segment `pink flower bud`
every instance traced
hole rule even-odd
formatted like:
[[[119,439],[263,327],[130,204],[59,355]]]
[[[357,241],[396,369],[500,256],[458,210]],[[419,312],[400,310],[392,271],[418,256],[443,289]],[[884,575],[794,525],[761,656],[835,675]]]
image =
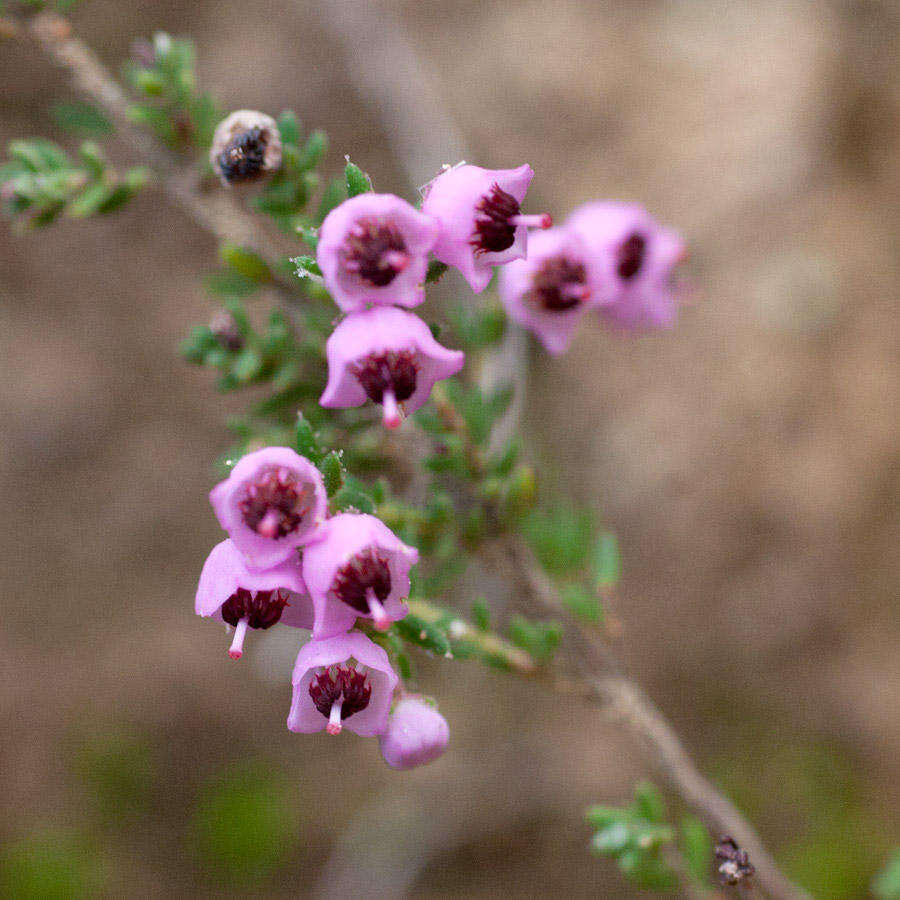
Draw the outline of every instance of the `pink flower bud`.
[[[418,560],[418,550],[404,544],[376,517],[363,514],[345,513],[334,516],[325,523],[315,541],[305,547],[302,564],[303,577],[312,598],[315,612],[313,635],[315,639],[325,639],[344,632],[353,627],[358,617],[371,618],[377,630],[386,630],[392,622],[402,618],[409,612],[405,603],[410,587],[409,571]]]
[[[447,170],[438,176],[428,185],[422,206],[423,211],[438,220],[441,229],[433,253],[440,261],[459,270],[476,293],[483,291],[491,279],[493,266],[526,257],[528,227],[549,228],[553,221],[548,214],[522,215],[520,208],[534,174],[530,166],[526,164],[515,169],[490,170],[471,165],[461,165]]]
[[[585,204],[574,211],[565,224],[583,239],[589,255],[591,281],[597,285],[597,303],[602,315],[610,322],[629,329],[670,327],[674,322],[678,298],[677,286],[673,282],[674,270],[685,255],[685,244],[674,231],[661,226],[638,204],[613,201],[597,201]]]
[[[534,333],[551,355],[560,355],[568,349],[575,329],[587,308],[594,304],[594,287],[589,281],[589,267],[584,244],[577,234],[566,228],[553,228],[531,235],[528,259],[513,261],[504,267],[500,276],[499,293],[507,312],[513,320]]]
[[[196,595],[195,610],[198,615],[220,619],[235,627],[235,637],[228,654],[234,659],[239,659],[243,651],[243,641],[247,628],[265,630],[278,622],[295,627],[312,629],[313,607],[302,578],[299,559],[294,556],[270,569],[260,572],[248,569],[241,554],[231,540],[224,540],[212,550],[203,566]]]
[[[449,726],[434,704],[419,696],[410,695],[397,702],[389,717],[386,730],[380,735],[379,742],[382,755],[386,763],[392,768],[402,770],[414,768],[432,761],[443,754],[449,742]]]
[[[317,260],[327,287],[339,307],[346,312],[362,311],[369,304],[391,304],[413,308],[424,300],[424,285],[428,255],[437,237],[437,222],[395,195],[366,192],[346,200],[328,214],[321,226],[317,250]]]
[[[313,733],[323,730],[334,736],[345,728],[367,737],[379,734],[386,728],[394,689],[398,681],[385,651],[358,631],[326,639],[310,641],[301,648],[294,667],[292,704],[286,725],[292,732]]]
[[[275,566],[290,557],[295,549],[311,539],[315,530],[324,520],[326,512],[326,496],[320,472],[312,463],[289,448],[283,447],[268,447],[245,455],[233,468],[228,478],[210,491],[210,499],[218,520],[243,556],[249,568],[259,570]]]
[[[337,327],[327,341],[326,349],[329,371],[328,382],[320,400],[322,406],[331,408],[359,406],[369,399],[383,406],[385,426],[393,428],[401,423],[401,414],[411,414],[426,402],[435,383],[457,373],[464,364],[464,352],[446,349],[436,341],[427,325],[414,314],[392,307],[377,307],[347,317]]]

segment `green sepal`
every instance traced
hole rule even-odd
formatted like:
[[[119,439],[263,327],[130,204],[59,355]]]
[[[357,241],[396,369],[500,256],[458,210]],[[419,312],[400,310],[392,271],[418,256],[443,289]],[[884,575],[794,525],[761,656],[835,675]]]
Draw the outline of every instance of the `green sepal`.
[[[348,160],[345,167],[345,187],[348,199],[364,193],[372,191],[372,185],[370,179],[358,166]]]

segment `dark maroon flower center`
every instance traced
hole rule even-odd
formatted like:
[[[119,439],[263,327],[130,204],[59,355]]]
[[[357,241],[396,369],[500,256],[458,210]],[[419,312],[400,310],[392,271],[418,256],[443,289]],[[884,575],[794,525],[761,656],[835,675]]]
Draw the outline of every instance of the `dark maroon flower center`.
[[[284,467],[276,467],[260,473],[254,481],[246,485],[238,505],[245,525],[265,538],[281,538],[295,531],[312,508],[314,489],[312,485],[301,480],[297,474]]]
[[[403,236],[397,226],[388,220],[377,218],[364,218],[357,221],[349,231],[339,252],[343,268],[375,286],[381,287],[390,284],[398,274],[406,268],[409,258]]]
[[[572,261],[562,255],[546,259],[537,269],[532,277],[532,288],[525,298],[532,303],[552,312],[561,312],[574,308],[586,299],[588,295],[585,266],[581,263]]]
[[[379,601],[385,601],[390,593],[392,584],[388,559],[372,547],[368,547],[356,554],[336,572],[332,586],[332,594],[338,600],[363,613],[370,613],[367,597],[368,590],[372,590]]]
[[[224,178],[229,182],[252,180],[262,172],[269,136],[268,130],[255,126],[235,136],[215,159]]]
[[[617,271],[620,278],[624,280],[629,280],[636,276],[641,269],[644,259],[646,247],[646,237],[636,232],[625,239],[619,247],[617,254]]]
[[[382,403],[384,393],[387,389],[392,391],[396,400],[401,403],[406,400],[414,393],[417,381],[418,365],[414,349],[375,353],[352,365],[350,370],[360,383],[369,399],[377,403]]]
[[[229,625],[236,626],[241,619],[246,618],[250,628],[266,630],[280,620],[284,608],[288,603],[288,593],[280,590],[268,591],[259,591],[254,594],[240,587],[221,607],[222,618]]]
[[[487,194],[482,197],[476,206],[475,232],[470,242],[475,248],[476,253],[500,252],[509,248],[514,243],[516,225],[509,222],[510,218],[520,213],[520,205],[513,196],[502,190],[496,182]]]
[[[365,709],[370,702],[372,686],[366,675],[347,665],[333,665],[323,672],[314,676],[309,685],[309,694],[317,710],[328,719],[334,703],[341,701],[341,718],[345,719]]]

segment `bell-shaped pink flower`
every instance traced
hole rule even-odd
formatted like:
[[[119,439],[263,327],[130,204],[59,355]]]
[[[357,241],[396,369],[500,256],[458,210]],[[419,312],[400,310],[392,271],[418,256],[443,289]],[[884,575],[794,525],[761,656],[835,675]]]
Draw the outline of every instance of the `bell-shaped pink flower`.
[[[213,549],[205,562],[200,576],[195,602],[195,610],[198,615],[219,619],[236,628],[229,652],[231,659],[241,659],[244,639],[248,628],[264,630],[279,622],[294,627],[311,629],[314,617],[312,603],[303,581],[299,558],[294,556],[265,571],[255,571],[248,568],[242,555],[231,540],[225,539]]]
[[[386,630],[392,622],[403,618],[408,612],[405,602],[410,590],[409,572],[418,560],[418,551],[399,540],[375,515],[344,513],[330,518],[325,524],[316,540],[304,549],[302,565],[303,577],[313,601],[315,613],[313,636],[317,639],[329,638],[352,628],[359,616],[372,619],[376,630]]]
[[[596,283],[598,292],[597,303],[602,315],[609,321],[625,328],[634,329],[668,327],[674,323],[678,301],[678,290],[674,280],[675,267],[685,256],[685,244],[675,232],[658,224],[640,204],[615,201],[595,201],[583,205],[574,211],[565,224],[579,235],[586,244],[592,269],[591,278]]]
[[[438,226],[434,219],[418,211],[403,199],[390,194],[363,193],[346,200],[328,214],[321,226],[317,248],[317,260],[327,287],[339,307],[346,312],[362,310],[369,304],[390,304],[413,308],[424,300],[424,284],[428,256],[437,238]]]
[[[394,705],[389,717],[386,730],[379,737],[380,749],[385,762],[392,768],[402,770],[414,768],[432,761],[443,754],[449,742],[449,725],[433,703],[420,696],[408,695]]]
[[[298,653],[292,677],[293,689],[292,703],[286,726],[293,732],[314,733],[324,729],[331,735],[338,735],[344,727],[360,735],[369,736],[380,734],[386,728],[393,692],[399,680],[391,666],[386,652],[361,633],[353,632],[322,640],[313,640],[304,645]]]
[[[520,208],[534,174],[530,166],[526,164],[514,169],[491,170],[471,165],[461,165],[447,170],[435,178],[427,187],[422,206],[423,211],[438,220],[440,229],[433,253],[441,262],[459,269],[475,293],[483,291],[491,279],[492,267],[527,256],[528,227],[550,228],[553,219],[547,214],[523,215]]]
[[[589,281],[589,267],[584,243],[576,233],[568,229],[558,227],[531,235],[528,258],[511,262],[501,270],[499,286],[500,297],[510,317],[535,335],[552,355],[563,354],[568,348],[575,329],[587,308],[593,304],[593,286]]]
[[[320,399],[321,406],[332,408],[359,406],[369,399],[383,406],[385,427],[398,427],[404,414],[411,414],[426,402],[435,383],[456,374],[464,365],[464,352],[446,349],[436,341],[427,325],[414,314],[394,307],[377,307],[347,317],[334,330],[326,344],[329,373],[327,385]]]
[[[290,557],[295,549],[310,540],[315,530],[324,520],[326,512],[326,496],[321,474],[313,464],[287,447],[268,447],[245,455],[233,468],[227,479],[216,486],[210,493],[210,500],[219,521],[245,559],[248,567],[259,570],[275,566]]]

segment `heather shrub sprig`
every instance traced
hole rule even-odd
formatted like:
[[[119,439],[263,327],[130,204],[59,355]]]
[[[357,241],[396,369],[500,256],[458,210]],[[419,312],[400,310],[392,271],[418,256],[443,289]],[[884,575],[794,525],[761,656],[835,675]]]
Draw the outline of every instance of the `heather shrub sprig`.
[[[513,327],[525,327],[552,354],[564,353],[587,312],[622,329],[671,326],[682,290],[675,273],[685,245],[638,205],[591,200],[554,228],[549,214],[523,212],[535,172],[526,164],[501,170],[437,159],[419,198],[378,193],[364,170],[348,159],[340,172],[323,178],[329,142],[320,130],[304,134],[296,115],[240,110],[226,117],[210,95],[197,89],[192,44],[161,34],[135,44],[124,74],[133,96],[125,101],[118,86],[94,97],[104,108],[77,118],[141,130],[132,145],[144,149],[147,132],[162,145],[151,153],[163,191],[211,223],[203,192],[229,192],[244,233],[221,227],[219,266],[205,280],[217,309],[182,344],[184,358],[216,373],[218,391],[249,391],[247,411],[227,423],[234,439],[216,466],[221,479],[209,497],[227,537],[212,550],[200,574],[195,611],[233,627],[228,655],[236,661],[253,649],[252,632],[282,625],[297,629],[298,648],[288,726],[292,731],[375,736],[385,763],[399,771],[432,762],[451,744],[449,724],[418,684],[416,653],[482,662],[606,704],[623,704],[628,724],[652,747],[675,790],[712,826],[740,836],[720,845],[720,875],[746,881],[755,871],[773,896],[796,896],[741,816],[696,772],[670,728],[638,688],[620,673],[607,644],[612,628],[606,606],[615,593],[621,565],[614,535],[591,513],[548,495],[528,457],[527,443],[505,419],[514,395],[514,384],[485,388],[479,365]],[[93,144],[84,145],[77,161],[57,146],[38,140],[10,144],[8,162],[0,170],[0,199],[11,217],[35,225],[111,211],[133,200],[150,175],[142,166],[117,176]],[[615,857],[622,872],[642,887],[707,894],[714,863],[706,825],[688,815],[677,840],[656,790],[642,785],[629,808],[592,807],[595,852]],[[60,18],[43,14],[18,26],[63,64],[109,78]],[[479,566],[509,584],[512,611],[501,615],[484,596],[463,597],[461,576]],[[452,305],[421,315],[427,288],[455,268],[468,285]],[[265,237],[267,225],[307,247],[293,255]],[[183,172],[195,179],[185,194]],[[490,286],[499,267],[498,292]]]

